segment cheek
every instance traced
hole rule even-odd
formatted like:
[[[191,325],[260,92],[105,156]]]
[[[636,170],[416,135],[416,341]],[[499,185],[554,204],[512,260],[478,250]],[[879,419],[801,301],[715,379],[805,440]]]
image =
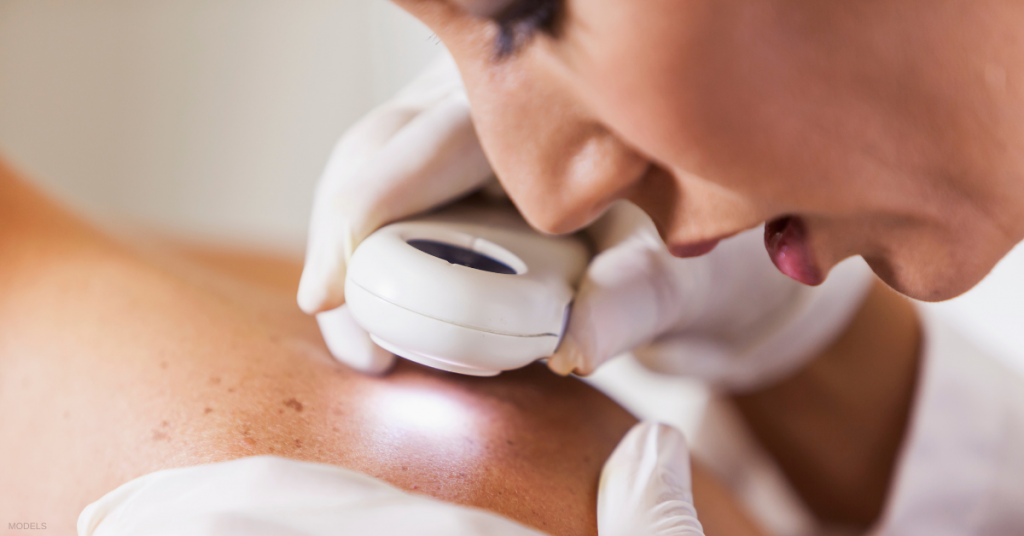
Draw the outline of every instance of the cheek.
[[[694,79],[706,75],[698,72],[696,63],[691,57],[702,32],[693,25],[703,19],[701,2],[684,2],[657,0],[622,2],[611,0],[581,0],[574,4],[573,22],[560,46],[559,54],[575,77],[577,93],[610,128],[642,152],[666,167],[693,170],[688,161],[694,159],[686,152],[707,137],[700,135],[704,115],[716,115],[703,109],[716,104],[698,94],[697,87],[708,85]]]
[[[618,4],[607,15],[589,4],[577,7],[579,24],[568,30],[561,55],[576,77],[577,90],[604,123],[642,153],[667,168],[686,171],[746,197],[763,212],[780,214],[844,200],[831,193],[847,182],[822,173],[822,168],[843,169],[825,136],[801,116],[800,77],[779,74],[794,71],[775,25],[759,8],[732,4],[729,0],[703,1],[640,0],[626,3],[609,0],[589,0],[598,4]]]

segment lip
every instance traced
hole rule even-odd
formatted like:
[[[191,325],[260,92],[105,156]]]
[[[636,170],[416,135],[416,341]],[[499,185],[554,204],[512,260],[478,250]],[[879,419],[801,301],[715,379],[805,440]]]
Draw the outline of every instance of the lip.
[[[794,216],[786,216],[772,221],[766,224],[764,238],[766,248],[773,263],[782,273],[799,282],[812,286],[816,286],[822,283],[824,279],[811,253],[805,223],[801,218]]]
[[[678,244],[669,245],[669,251],[674,257],[681,258],[689,258],[702,256],[712,251],[718,244],[720,240],[716,239],[692,243]]]

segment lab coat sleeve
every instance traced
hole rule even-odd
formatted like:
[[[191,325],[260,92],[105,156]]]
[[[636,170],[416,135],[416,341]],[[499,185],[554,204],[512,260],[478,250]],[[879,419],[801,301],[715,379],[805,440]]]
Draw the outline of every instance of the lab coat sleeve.
[[[187,534],[197,536],[280,536],[361,535],[392,536],[413,534],[423,536],[538,536],[542,534],[507,519],[479,510],[454,505],[405,492],[374,478],[338,467],[268,456],[264,456],[157,472],[126,483],[83,510],[78,521],[78,536],[166,536]]]
[[[1024,380],[1020,374],[977,348],[959,334],[926,311],[922,311],[924,334],[923,360],[914,410],[884,514],[873,536],[948,536],[1024,534]]]

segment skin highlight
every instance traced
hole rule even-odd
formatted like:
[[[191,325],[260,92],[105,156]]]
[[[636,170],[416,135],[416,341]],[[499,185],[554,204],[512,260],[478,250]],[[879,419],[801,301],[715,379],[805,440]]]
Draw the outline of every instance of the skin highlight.
[[[478,133],[500,180],[531,224],[546,232],[568,232],[587,224],[616,199],[630,199],[650,214],[670,249],[683,251],[783,217],[798,217],[805,229],[802,264],[786,273],[826,273],[842,259],[861,254],[886,283],[905,295],[922,300],[947,300],[973,287],[1024,235],[1024,48],[1024,7],[1013,1],[911,0],[824,4],[809,0],[641,1],[565,0],[554,35],[540,34],[507,59],[495,59],[496,23],[473,14],[473,0],[399,0],[395,1],[433,29],[456,58],[466,84]]]

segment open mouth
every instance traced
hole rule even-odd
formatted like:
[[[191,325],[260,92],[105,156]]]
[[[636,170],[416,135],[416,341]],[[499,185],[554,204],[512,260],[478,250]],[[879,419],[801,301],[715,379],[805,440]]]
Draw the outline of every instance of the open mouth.
[[[824,279],[812,256],[805,224],[802,219],[796,216],[786,216],[771,221],[766,224],[764,238],[766,248],[773,263],[782,273],[795,280],[804,284],[814,286],[821,284]]]

